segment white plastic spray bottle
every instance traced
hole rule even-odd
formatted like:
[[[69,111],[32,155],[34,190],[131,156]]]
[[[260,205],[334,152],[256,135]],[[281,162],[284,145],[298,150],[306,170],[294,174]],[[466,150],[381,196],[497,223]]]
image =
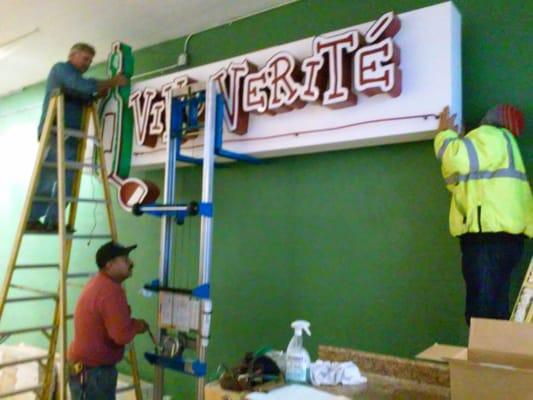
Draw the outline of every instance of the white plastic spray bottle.
[[[310,358],[309,354],[303,346],[303,341],[302,332],[305,331],[307,335],[311,336],[310,327],[310,322],[302,320],[297,320],[292,323],[291,326],[294,330],[294,335],[288,345],[286,355],[286,380],[290,382],[306,383],[308,379],[308,372],[310,364]]]

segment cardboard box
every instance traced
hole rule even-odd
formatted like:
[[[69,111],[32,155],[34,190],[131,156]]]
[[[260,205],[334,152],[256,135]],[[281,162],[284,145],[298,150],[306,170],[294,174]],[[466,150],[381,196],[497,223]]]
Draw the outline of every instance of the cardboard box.
[[[518,400],[533,400],[533,324],[499,320],[479,319],[472,319],[471,323],[468,348],[451,348],[447,346],[436,345],[416,357],[439,360],[446,358],[450,364],[451,387],[451,394],[452,400],[468,400],[472,399],[495,400],[507,399]]]

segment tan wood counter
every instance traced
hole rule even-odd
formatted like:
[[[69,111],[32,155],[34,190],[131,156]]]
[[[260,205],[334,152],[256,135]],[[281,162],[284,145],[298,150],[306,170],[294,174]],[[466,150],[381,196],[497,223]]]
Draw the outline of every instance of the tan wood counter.
[[[332,393],[344,395],[352,399],[387,400],[441,400],[450,398],[449,371],[448,365],[430,362],[414,360],[329,346],[319,346],[319,358],[323,360],[340,362],[353,361],[359,368],[362,374],[368,378],[368,382],[364,385],[352,387],[337,386],[333,387],[323,386],[319,389]]]

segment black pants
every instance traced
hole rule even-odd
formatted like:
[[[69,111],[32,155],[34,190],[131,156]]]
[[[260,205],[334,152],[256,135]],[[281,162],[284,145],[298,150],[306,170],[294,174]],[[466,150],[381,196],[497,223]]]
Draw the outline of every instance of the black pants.
[[[462,271],[466,286],[466,301],[465,318],[469,326],[471,317],[475,317],[499,319],[509,319],[509,290],[512,270],[516,267],[522,256],[524,245],[524,239],[522,235],[513,235],[502,233],[465,234],[460,238],[462,257]]]

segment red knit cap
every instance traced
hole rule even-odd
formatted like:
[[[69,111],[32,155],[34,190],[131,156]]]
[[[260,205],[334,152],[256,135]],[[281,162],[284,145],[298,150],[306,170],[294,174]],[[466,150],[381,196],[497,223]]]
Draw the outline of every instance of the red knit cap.
[[[487,112],[481,123],[482,124],[492,125],[502,127],[507,129],[515,136],[519,136],[522,132],[524,128],[524,117],[522,112],[513,106],[508,104],[502,104],[494,107]]]

